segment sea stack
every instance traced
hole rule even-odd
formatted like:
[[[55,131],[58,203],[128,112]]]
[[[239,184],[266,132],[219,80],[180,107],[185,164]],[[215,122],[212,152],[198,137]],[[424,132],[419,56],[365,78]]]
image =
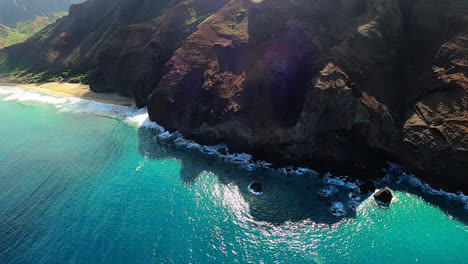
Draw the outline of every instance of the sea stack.
[[[392,193],[390,189],[386,187],[387,188],[382,189],[378,191],[374,194],[374,198],[378,205],[384,206],[387,207],[389,206],[393,197]]]
[[[250,192],[256,195],[259,195],[263,193],[263,187],[261,183],[259,182],[254,182],[250,184],[248,188]]]

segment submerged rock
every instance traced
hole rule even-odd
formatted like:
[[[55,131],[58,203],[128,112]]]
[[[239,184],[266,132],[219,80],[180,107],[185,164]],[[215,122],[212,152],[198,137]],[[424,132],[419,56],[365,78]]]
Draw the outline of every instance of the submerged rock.
[[[257,182],[254,182],[250,184],[248,188],[250,192],[256,195],[260,195],[263,194],[263,187],[261,183]]]
[[[353,201],[349,201],[347,204],[348,208],[352,211],[356,211],[360,203],[358,201],[352,200]]]
[[[320,198],[329,198],[331,197],[335,194],[339,192],[339,191],[335,186],[329,185],[330,186],[326,186],[320,190],[318,194]]]
[[[361,194],[366,194],[374,192],[376,189],[375,183],[374,182],[369,180],[359,185],[359,189]]]
[[[343,204],[344,203],[338,202],[333,202],[330,207],[330,209],[329,209],[331,214],[338,217],[343,216],[345,216],[347,213]]]
[[[348,195],[349,198],[354,201],[357,201],[361,199],[361,197],[357,194],[353,192],[350,192]]]
[[[374,198],[377,203],[378,204],[382,206],[388,207],[390,204],[392,200],[393,196],[391,191],[389,188],[385,188],[380,190],[374,194]]]

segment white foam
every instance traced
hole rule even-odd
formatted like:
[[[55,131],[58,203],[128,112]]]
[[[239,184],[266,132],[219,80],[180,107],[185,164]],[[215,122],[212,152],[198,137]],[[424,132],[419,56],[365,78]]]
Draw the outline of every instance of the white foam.
[[[284,174],[298,175],[313,174],[318,174],[316,171],[308,168],[297,167],[289,166],[290,167],[280,168],[279,167],[278,171]]]
[[[418,178],[413,174],[406,172],[404,168],[398,165],[393,163],[389,163],[389,169],[387,170],[387,174],[384,180],[388,182],[389,181],[394,181],[398,183],[405,182],[413,186],[418,188],[422,191],[429,194],[437,196],[441,196],[446,197],[450,199],[460,201],[463,205],[466,211],[468,208],[468,196],[461,192],[457,193],[457,194],[444,191],[440,189],[438,190],[434,188],[427,183],[424,182]]]
[[[103,103],[90,100],[73,97],[62,97],[36,91],[14,87],[10,87],[0,86],[0,94],[9,95],[2,101],[33,102],[37,102],[52,105],[60,111],[91,113],[95,115],[126,119],[134,123],[143,122],[141,119],[146,119],[145,114],[147,115],[146,110],[138,109],[134,107],[130,107],[110,104]]]
[[[18,101],[23,102],[27,101],[45,103],[59,106],[67,103],[69,100],[68,98],[64,98],[41,94],[35,92],[29,91],[24,91],[23,93],[19,92],[12,93],[7,97],[2,100],[7,101]]]
[[[24,92],[24,89],[16,88],[17,87],[5,86],[0,86],[0,95],[5,94],[11,94],[20,93]]]
[[[318,194],[319,196],[325,198],[329,198],[333,196],[335,194],[339,192],[338,188],[332,185],[328,185],[321,189]]]
[[[163,140],[172,141],[175,145],[199,151],[208,155],[212,155],[216,156],[225,161],[229,163],[238,165],[243,168],[250,171],[261,168],[268,168],[273,164],[263,161],[254,161],[250,154],[242,153],[229,153],[229,148],[225,145],[221,144],[219,145],[209,146],[201,145],[191,140],[185,139],[180,132],[172,132],[166,131],[160,126],[155,123],[151,123],[150,126],[152,127],[156,127],[160,130],[160,134],[156,136]]]
[[[254,195],[258,196],[263,194],[263,192],[257,192],[250,186],[256,182],[253,182],[249,184],[247,190],[248,188],[248,191]]]
[[[349,201],[348,200],[347,207],[352,211],[356,211],[359,206],[361,203],[357,201],[353,200]]]
[[[262,168],[271,168],[272,164],[265,161],[254,161],[252,155],[244,153],[230,153],[227,145],[203,146],[193,141],[185,139],[180,132],[175,132],[171,133],[158,124],[150,121],[146,108],[138,109],[134,107],[130,107],[103,103],[90,100],[72,97],[61,97],[41,92],[24,89],[16,87],[10,87],[0,86],[0,94],[10,95],[3,100],[5,101],[36,102],[54,105],[59,111],[63,111],[89,113],[95,115],[122,119],[129,124],[139,127],[147,127],[155,129],[160,132],[158,138],[165,140],[171,140],[174,144],[191,149],[195,149],[210,155],[216,155],[221,159],[229,163],[238,165],[243,168],[250,171]],[[316,172],[306,168],[295,168],[290,167],[286,168],[278,170],[287,174],[305,175],[303,174]]]
[[[254,161],[251,155],[244,153],[229,153],[229,149],[225,145],[207,146],[203,146],[193,141],[185,139],[180,132],[171,133],[158,124],[150,121],[146,108],[139,109],[134,107],[123,106],[103,103],[90,100],[73,97],[62,97],[49,94],[20,88],[0,86],[0,94],[8,95],[3,101],[34,102],[44,103],[52,105],[60,111],[88,113],[95,115],[122,119],[129,124],[138,127],[146,127],[155,129],[160,132],[158,136],[160,139],[171,140],[174,144],[191,149],[195,149],[207,154],[219,156],[220,158],[229,163],[236,164],[250,171],[260,168],[269,168],[273,164],[263,161]],[[295,173],[304,173],[304,169],[298,169]]]
[[[332,176],[332,174],[328,172],[328,173],[325,174],[322,180],[325,184],[328,184],[336,186],[345,188],[350,190],[359,191],[359,188],[357,183],[356,182],[352,182],[345,176]]]
[[[344,216],[348,213],[347,212],[343,204],[344,203],[338,202],[332,202],[330,207],[329,209],[331,214],[338,217]]]
[[[351,192],[349,193],[348,194],[349,199],[356,201],[360,200],[361,198],[357,193]]]

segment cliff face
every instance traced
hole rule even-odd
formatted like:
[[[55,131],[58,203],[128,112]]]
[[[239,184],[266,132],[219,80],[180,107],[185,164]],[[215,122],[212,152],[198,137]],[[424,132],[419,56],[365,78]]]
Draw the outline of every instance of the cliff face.
[[[71,7],[69,15],[26,42],[2,51],[9,61],[27,60],[37,70],[50,69],[55,72],[70,70],[94,70],[90,86],[97,92],[117,91],[134,98],[139,106],[148,105],[150,118],[171,130],[180,130],[188,137],[205,144],[227,143],[232,150],[253,153],[256,158],[274,162],[279,165],[299,165],[369,178],[380,176],[386,160],[392,160],[407,166],[435,186],[468,193],[468,106],[468,2],[464,0],[214,0],[159,1],[140,0],[93,0]]]
[[[166,73],[148,100],[150,118],[171,130],[178,130],[202,143],[211,144],[226,142],[233,150],[254,153],[257,158],[273,161],[278,164],[295,164],[366,177],[379,175],[386,159],[393,160],[408,166],[416,173],[436,186],[468,192],[468,109],[467,85],[468,45],[468,1],[411,0],[291,1],[270,0],[257,3],[250,1],[232,1],[199,27],[198,31],[189,37],[166,65]]]
[[[225,4],[229,0],[199,0],[195,1],[181,1],[177,5],[169,4],[173,7],[168,10],[158,10],[162,14],[145,23],[130,25],[121,29],[112,36],[100,52],[96,66],[97,70],[91,81],[93,90],[99,92],[113,91],[117,90],[124,94],[135,98],[137,105],[142,106],[146,105],[148,95],[152,92],[162,77],[163,66],[171,57],[174,51],[180,46],[181,42],[197,29],[197,25]]]

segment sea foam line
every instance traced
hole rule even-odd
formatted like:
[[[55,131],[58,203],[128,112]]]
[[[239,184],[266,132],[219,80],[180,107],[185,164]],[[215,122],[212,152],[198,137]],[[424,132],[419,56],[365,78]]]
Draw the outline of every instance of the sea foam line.
[[[380,181],[385,182],[395,182],[398,184],[403,182],[418,188],[425,193],[427,193],[436,196],[442,196],[462,203],[465,210],[468,210],[468,196],[461,192],[456,193],[447,192],[440,189],[436,189],[431,186],[427,183],[418,178],[413,174],[406,171],[402,166],[389,162],[386,176]]]
[[[95,115],[123,119],[127,124],[139,127],[146,127],[154,129],[160,133],[157,136],[161,139],[171,141],[177,146],[182,146],[190,149],[194,149],[206,154],[218,156],[229,163],[236,164],[243,168],[251,171],[260,168],[270,168],[272,164],[264,161],[254,161],[250,154],[242,153],[229,153],[228,147],[223,144],[212,146],[205,146],[184,138],[180,132],[175,132],[171,133],[158,124],[149,120],[147,109],[103,103],[91,100],[73,97],[62,97],[45,93],[16,87],[4,86],[0,86],[0,96],[6,96],[2,101],[35,102],[49,104],[54,106],[58,111],[69,112],[89,113]],[[306,170],[300,168],[296,170],[288,170],[289,173],[305,174]]]
[[[175,132],[171,133],[158,124],[149,120],[148,114],[146,108],[139,109],[135,107],[123,106],[103,103],[92,100],[84,99],[73,97],[63,97],[16,87],[4,86],[0,86],[0,97],[7,96],[2,101],[36,102],[50,104],[60,111],[88,113],[95,115],[122,119],[129,124],[138,127],[145,127],[155,129],[160,133],[157,136],[161,139],[173,141],[175,145],[197,150],[208,155],[215,155],[228,163],[235,164],[250,171],[261,168],[272,169],[272,164],[264,161],[254,161],[252,155],[244,153],[229,153],[228,147],[223,144],[212,146],[205,146],[184,138],[180,132]],[[405,182],[413,186],[418,187],[424,192],[432,195],[445,197],[462,202],[466,210],[468,210],[468,196],[462,193],[457,194],[435,189],[412,174],[406,172],[401,166],[389,162],[389,167],[387,171],[387,176],[382,180],[383,182],[396,181],[396,183]],[[322,182],[326,184],[342,187],[349,190],[357,190],[360,182],[352,182],[345,176],[333,176],[329,173],[324,175]],[[278,172],[285,174],[301,175],[308,174],[319,174],[315,171],[309,168],[288,167],[277,169]]]

